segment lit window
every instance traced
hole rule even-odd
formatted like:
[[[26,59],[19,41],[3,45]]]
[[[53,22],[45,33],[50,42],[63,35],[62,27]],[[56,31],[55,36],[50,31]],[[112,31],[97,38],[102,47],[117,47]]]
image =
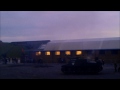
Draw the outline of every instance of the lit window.
[[[81,55],[82,53],[82,51],[76,51],[76,55]]]
[[[56,51],[55,54],[56,55],[60,55],[60,51]]]
[[[46,55],[50,55],[50,52],[48,51],[44,54]]]
[[[41,52],[39,50],[38,54],[41,55]]]
[[[39,52],[36,52],[36,56],[41,55],[41,54],[40,50]]]
[[[66,51],[65,54],[67,55],[71,55],[71,52],[70,51]]]

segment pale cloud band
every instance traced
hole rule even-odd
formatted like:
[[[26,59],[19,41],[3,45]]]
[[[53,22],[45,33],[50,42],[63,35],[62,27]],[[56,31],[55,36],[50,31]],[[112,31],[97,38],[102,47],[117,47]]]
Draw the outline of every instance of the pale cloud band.
[[[40,40],[59,40],[74,39],[89,38],[116,37],[120,37],[120,27],[119,29],[120,21],[120,12],[118,11],[2,11],[0,12],[1,16],[1,40],[4,41],[8,42],[17,41],[21,41]]]

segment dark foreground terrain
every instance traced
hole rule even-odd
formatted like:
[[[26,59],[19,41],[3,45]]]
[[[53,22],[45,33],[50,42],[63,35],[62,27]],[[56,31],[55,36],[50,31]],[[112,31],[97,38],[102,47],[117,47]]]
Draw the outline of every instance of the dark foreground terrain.
[[[114,68],[113,64],[105,64],[103,67],[103,71],[102,71],[99,73],[95,75],[89,75],[91,74],[87,75],[83,74],[72,75],[74,74],[68,75],[64,75],[61,71],[61,65],[64,65],[62,64],[9,64],[3,65],[5,64],[0,64],[0,79],[120,79],[120,73],[118,72],[114,72]]]

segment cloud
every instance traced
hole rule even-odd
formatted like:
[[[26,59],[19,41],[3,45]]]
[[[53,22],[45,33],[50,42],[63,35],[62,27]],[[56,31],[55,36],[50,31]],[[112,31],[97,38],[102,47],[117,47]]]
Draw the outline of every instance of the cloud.
[[[119,19],[120,21],[119,12],[117,11],[1,11],[1,36],[3,41],[8,41],[35,40],[48,39],[52,40],[67,39],[75,39],[96,37],[119,37]]]

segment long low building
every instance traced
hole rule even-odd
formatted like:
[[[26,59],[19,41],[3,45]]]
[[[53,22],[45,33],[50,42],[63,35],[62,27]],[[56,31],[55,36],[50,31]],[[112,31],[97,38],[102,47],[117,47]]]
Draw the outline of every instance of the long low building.
[[[115,61],[120,63],[120,37],[116,37],[112,38],[101,38],[85,39],[68,40],[54,40],[49,42],[44,46],[44,50],[40,51],[38,50],[36,53],[34,58],[37,59],[38,59],[42,58],[44,61],[45,62],[51,63],[55,63],[59,62],[60,57],[61,58],[65,60],[67,63],[69,60],[69,58],[74,57],[81,57],[94,59],[95,57],[99,57],[99,58],[104,60],[106,62],[113,62]]]

